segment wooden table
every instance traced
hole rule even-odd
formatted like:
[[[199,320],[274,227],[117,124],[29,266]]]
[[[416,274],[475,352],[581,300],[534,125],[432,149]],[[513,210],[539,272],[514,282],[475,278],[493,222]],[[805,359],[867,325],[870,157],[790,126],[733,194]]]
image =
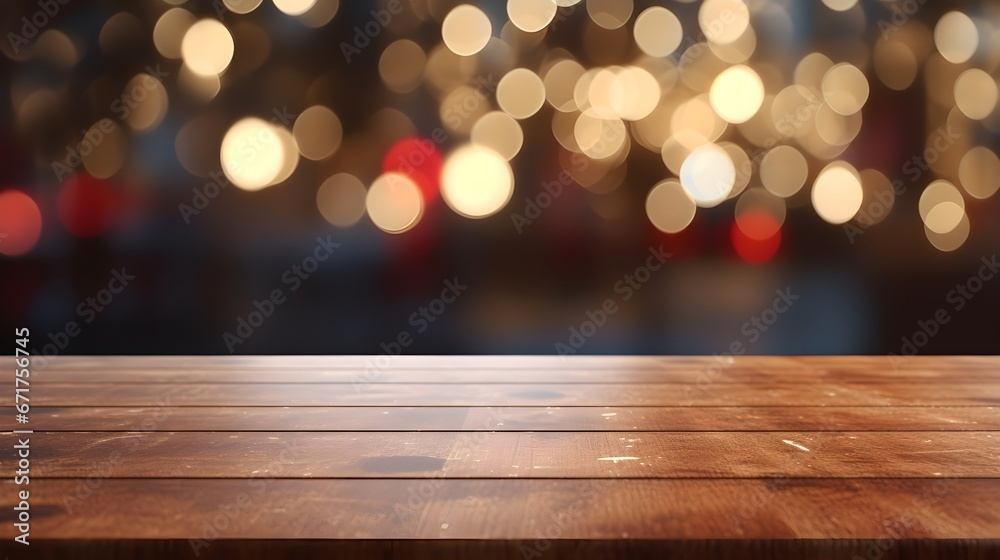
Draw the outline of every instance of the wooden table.
[[[30,423],[14,423],[12,387],[4,392],[3,506],[0,511],[3,554],[12,558],[522,558],[892,558],[1000,558],[1000,359],[985,357],[916,357],[895,368],[886,357],[576,357],[380,357],[61,357],[32,373]],[[13,543],[14,529],[14,439],[30,437],[30,548]],[[29,436],[10,431],[31,428]]]

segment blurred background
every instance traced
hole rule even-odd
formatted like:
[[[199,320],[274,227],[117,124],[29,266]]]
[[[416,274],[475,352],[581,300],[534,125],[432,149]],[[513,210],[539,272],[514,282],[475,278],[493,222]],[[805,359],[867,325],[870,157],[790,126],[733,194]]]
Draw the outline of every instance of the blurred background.
[[[997,353],[1000,281],[993,282],[1000,242],[997,77],[1000,60],[1000,2],[721,0],[647,2],[640,0],[496,0],[467,4],[449,0],[6,0],[0,8],[0,289],[4,324],[30,328],[34,354],[473,353],[610,354]]]

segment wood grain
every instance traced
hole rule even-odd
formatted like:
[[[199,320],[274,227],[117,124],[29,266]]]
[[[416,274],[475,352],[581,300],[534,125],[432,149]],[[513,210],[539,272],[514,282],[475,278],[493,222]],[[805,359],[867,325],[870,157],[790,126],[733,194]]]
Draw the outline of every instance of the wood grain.
[[[672,433],[582,432],[545,433],[525,432],[441,432],[407,433],[356,432],[321,433],[285,432],[279,437],[267,432],[222,433],[200,432],[116,433],[112,434],[63,432],[36,436],[34,471],[36,477],[86,478],[97,472],[108,478],[384,478],[388,477],[471,478],[764,478],[768,477],[835,478],[893,477],[902,478],[1000,478],[1000,432],[855,432],[851,433],[727,432]]]
[[[915,403],[925,406],[1000,406],[1000,383],[935,384],[931,385],[896,382],[875,385],[838,383],[793,384],[775,382],[763,387],[748,385],[715,384],[704,387],[686,384],[424,384],[419,385],[375,384],[344,386],[323,384],[295,384],[283,385],[246,383],[177,385],[173,384],[51,384],[33,394],[33,403],[38,406],[412,406],[739,406],[902,406]],[[0,396],[0,406],[13,406],[13,393]]]
[[[355,480],[121,480],[109,479],[77,502],[78,480],[43,480],[31,489],[37,511],[32,527],[35,538],[84,539],[195,539],[212,536],[213,524],[226,527],[214,535],[219,539],[330,538],[537,539],[553,526],[559,527],[561,539],[706,539],[885,539],[891,536],[886,526],[904,522],[907,538],[995,539],[1000,529],[1000,480],[887,479],[675,480],[483,480],[383,479]],[[0,508],[0,538],[11,540],[13,509]],[[3,481],[3,495],[11,495],[10,481]]]
[[[271,432],[334,431],[418,432],[423,431],[668,431],[732,431],[983,431],[1000,430],[1000,407],[842,407],[838,406],[714,407],[373,407],[67,407],[34,407],[31,423],[35,431],[267,431]],[[0,429],[12,430],[20,427],[9,414],[0,417]]]
[[[749,558],[985,560],[1000,556],[1000,357],[915,357],[896,364],[885,357],[692,357],[373,356],[67,357],[33,361],[30,425],[15,424],[11,414],[0,417],[0,429],[34,429],[31,439],[32,558],[244,558],[266,560],[312,558],[544,558]],[[0,555],[21,558],[13,543],[12,476],[0,477]],[[10,392],[0,394],[0,405],[12,405]]]

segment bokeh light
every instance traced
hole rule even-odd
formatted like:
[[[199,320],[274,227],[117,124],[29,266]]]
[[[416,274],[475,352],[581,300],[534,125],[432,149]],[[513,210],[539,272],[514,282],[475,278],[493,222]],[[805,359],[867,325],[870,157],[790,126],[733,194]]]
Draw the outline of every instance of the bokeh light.
[[[35,247],[40,237],[42,229],[42,218],[40,210],[36,202],[28,195],[18,189],[6,189],[0,192],[0,253],[9,256],[18,256],[26,253]]]
[[[669,179],[659,183],[652,188],[647,196],[645,206],[647,217],[654,226],[661,231],[672,234],[682,231],[690,225],[696,215],[697,205],[677,179]]]
[[[808,163],[805,157],[796,149],[790,146],[778,146],[768,151],[761,161],[759,173],[762,184],[770,192],[778,196],[788,198],[799,192],[804,185],[808,177]]]
[[[337,227],[345,228],[350,227],[357,223],[365,214],[367,191],[363,183],[356,177],[347,173],[337,173],[324,181],[317,190],[316,201],[317,207],[322,216],[331,224]]]
[[[456,7],[447,15],[442,24],[442,37],[445,44],[453,53],[462,56],[471,56],[482,50],[488,44],[492,31],[492,26],[490,21],[483,11],[472,5],[464,4]]]
[[[278,135],[277,127],[268,122],[258,118],[245,118],[232,125],[226,133],[221,145],[221,162],[224,173],[234,185],[244,190],[253,191],[262,189],[273,184],[284,171],[287,159],[292,155],[286,153],[285,143]]]
[[[366,205],[369,217],[378,228],[388,233],[399,234],[414,228],[421,218],[424,210],[424,202],[419,187],[408,176],[394,172],[381,175],[374,181],[368,190],[366,198]]]
[[[985,199],[994,195],[1000,187],[1000,159],[991,149],[984,146],[976,146],[968,151],[961,160],[959,170],[960,183],[967,193],[974,198]]]
[[[711,42],[723,45],[732,43],[740,38],[747,30],[750,20],[749,8],[743,0],[704,0],[699,10],[698,19],[702,32]]]
[[[515,119],[504,112],[494,111],[487,114],[480,118],[473,127],[471,134],[472,143],[484,146],[493,150],[508,160],[513,159],[521,149],[524,139],[523,131]]]
[[[296,119],[292,130],[299,152],[304,157],[311,160],[321,160],[330,157],[339,147],[342,141],[343,133],[342,127],[339,119],[335,113],[327,107],[317,105],[305,109]]]
[[[287,15],[296,16],[301,15],[307,12],[316,4],[317,0],[273,0],[275,6],[278,10]]]
[[[969,69],[962,73],[955,82],[954,91],[955,102],[958,109],[970,119],[983,120],[992,114],[997,106],[998,90],[996,80],[984,71],[979,69]]]
[[[710,97],[712,107],[720,117],[729,122],[736,124],[746,122],[755,115],[763,103],[765,91],[763,83],[757,73],[747,66],[739,65],[727,69],[716,78],[711,88]]]
[[[681,183],[688,194],[699,206],[706,207],[715,206],[727,199],[735,184],[736,180],[735,167],[728,153],[722,148],[715,144],[706,144],[693,150],[687,157],[681,167],[680,174]]]
[[[749,212],[742,217],[742,225],[734,221],[730,228],[730,239],[734,250],[739,257],[748,263],[759,264],[769,261],[776,255],[782,244],[782,237],[780,226],[775,223],[774,219],[770,214],[762,212]],[[772,236],[761,239],[749,236],[744,230],[755,232],[763,232],[774,231]]]
[[[659,6],[655,6],[646,9],[636,18],[633,29],[634,38],[637,45],[645,54],[655,57],[665,57],[675,52],[680,45],[683,37],[683,29],[680,21],[675,14],[666,8]]]
[[[545,87],[543,81],[532,71],[526,68],[517,68],[506,74],[499,82],[497,88],[497,102],[502,110],[516,119],[525,119],[535,114],[541,107],[545,100]]]
[[[483,146],[467,145],[459,148],[449,155],[445,161],[441,176],[441,192],[443,198],[450,208],[460,215],[470,218],[481,218],[489,216],[501,210],[509,201],[513,194],[514,182],[513,173],[506,159],[496,152]]]
[[[842,115],[852,115],[860,111],[867,101],[870,93],[869,84],[863,72],[853,65],[845,63],[835,65],[828,70],[822,79],[823,96],[830,108]]]
[[[942,16],[935,27],[934,34],[934,42],[941,55],[947,60],[955,64],[960,64],[969,60],[975,53],[979,44],[979,32],[975,24],[969,16],[961,12],[951,11]]]
[[[545,28],[553,19],[556,14],[558,6],[551,0],[507,0],[507,13],[510,20],[518,29],[531,33],[537,32]]]
[[[835,161],[827,166],[819,173],[813,186],[811,196],[813,207],[822,219],[832,224],[842,224],[851,220],[860,210],[864,195],[860,175],[854,167],[848,163],[841,161]]]
[[[162,56],[173,59],[178,59],[182,57],[182,42],[187,32],[196,21],[195,16],[183,8],[174,8],[164,12],[156,22],[153,32],[153,41],[156,48]]]
[[[195,23],[188,28],[183,37],[181,45],[181,52],[186,66],[194,73],[207,76],[217,75],[226,70],[233,58],[235,46],[233,38],[228,29],[219,21],[211,19],[205,19]]]

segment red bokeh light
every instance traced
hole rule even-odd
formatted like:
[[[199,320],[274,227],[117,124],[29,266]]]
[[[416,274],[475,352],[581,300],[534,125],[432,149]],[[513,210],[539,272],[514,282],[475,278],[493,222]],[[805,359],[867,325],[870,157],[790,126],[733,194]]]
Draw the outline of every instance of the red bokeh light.
[[[435,199],[439,192],[439,181],[443,160],[442,156],[435,143],[431,139],[415,137],[409,137],[396,142],[386,153],[383,159],[382,166],[382,172],[397,172],[407,175],[419,186],[424,197],[425,203],[429,203]]]
[[[41,234],[42,222],[41,213],[37,204],[30,196],[19,190],[9,189],[0,193],[0,253],[10,256],[17,256],[28,252],[35,246]]]
[[[737,254],[744,260],[751,263],[765,263],[775,256],[781,245],[782,239],[780,224],[769,214],[764,212],[750,211],[741,216],[739,225],[735,220],[731,225],[730,234],[733,247]],[[758,239],[754,237],[762,237],[763,232],[775,232],[769,237]],[[753,236],[747,235],[749,231]]]
[[[95,178],[85,173],[79,173],[70,179],[62,186],[57,199],[57,210],[61,222],[70,233],[79,237],[94,237],[103,234],[109,227],[117,211],[117,198],[113,189],[107,182]]]

